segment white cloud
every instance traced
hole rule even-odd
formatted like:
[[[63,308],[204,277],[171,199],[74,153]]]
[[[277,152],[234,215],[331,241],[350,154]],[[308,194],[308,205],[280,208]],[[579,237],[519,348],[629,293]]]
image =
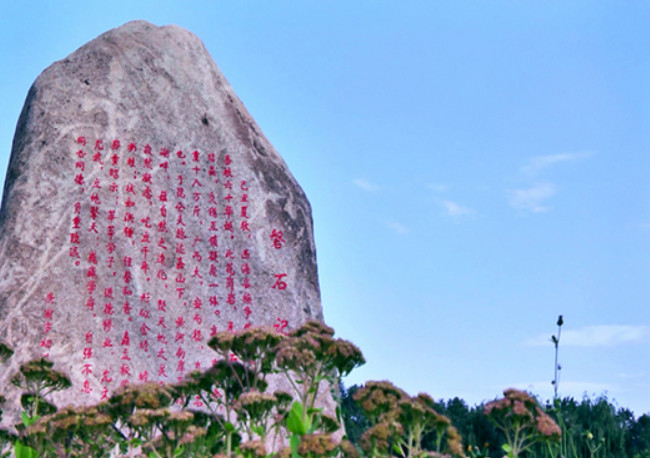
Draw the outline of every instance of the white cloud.
[[[455,202],[446,200],[441,202],[441,204],[446,212],[449,216],[457,218],[457,217],[473,215],[474,211],[471,208],[465,207]]]
[[[510,191],[509,196],[509,203],[511,207],[518,209],[537,213],[550,211],[551,207],[545,204],[546,200],[555,195],[556,191],[555,183],[550,182],[545,182],[532,185],[526,188]],[[520,169],[530,179],[534,178],[539,172],[557,164],[584,159],[592,156],[592,152],[579,152],[577,153],[567,153],[539,156],[531,158],[528,163]]]
[[[523,172],[529,175],[535,175],[540,171],[553,165],[562,162],[567,162],[590,157],[593,154],[590,152],[581,152],[577,153],[568,153],[539,156],[532,158],[527,165],[522,168]]]
[[[376,192],[380,190],[381,188],[380,186],[373,183],[366,179],[362,178],[358,178],[353,180],[353,184],[362,189],[369,192]]]
[[[627,380],[641,379],[646,377],[646,372],[638,371],[640,372],[620,372],[616,374],[616,377]]]
[[[633,344],[646,342],[650,342],[650,326],[636,325],[597,325],[595,326],[589,326],[577,329],[568,329],[561,333],[560,340],[560,346],[597,347],[608,347],[627,344]],[[532,345],[536,346],[545,345],[552,345],[550,341],[551,335],[540,335],[526,341],[526,345]]]
[[[400,235],[405,235],[411,232],[410,231],[410,230],[407,226],[395,221],[391,221],[384,223],[387,227],[395,232]]]
[[[540,183],[526,189],[522,189],[511,191],[509,202],[513,208],[535,212],[547,212],[551,207],[544,205],[544,201],[555,195],[555,184],[548,182],[546,183]]]

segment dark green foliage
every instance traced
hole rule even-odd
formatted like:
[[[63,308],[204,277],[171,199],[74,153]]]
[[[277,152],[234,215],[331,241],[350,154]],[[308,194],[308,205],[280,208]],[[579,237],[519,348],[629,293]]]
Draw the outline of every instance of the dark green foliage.
[[[502,437],[494,425],[483,413],[483,405],[472,407],[468,406],[463,399],[457,397],[446,401],[442,400],[435,404],[437,410],[442,414],[447,416],[456,427],[463,438],[466,445],[476,447],[480,450],[487,450],[491,456],[501,456],[502,453],[501,446]],[[429,435],[424,439],[432,444],[435,439],[435,435]]]
[[[21,405],[26,413],[30,416],[34,416],[37,405],[40,415],[47,415],[56,412],[56,407],[43,398],[35,394],[31,393],[24,393],[21,397]]]
[[[647,451],[647,456],[650,456],[650,415],[644,414],[638,418],[638,419],[630,428],[630,432],[629,453],[639,453],[643,451]]]
[[[7,345],[2,342],[0,342],[0,362],[4,362],[13,355],[14,351]]]
[[[647,416],[643,414],[637,421],[628,409],[615,407],[604,395],[593,399],[586,397],[580,402],[572,398],[557,399],[553,404],[547,405],[546,409],[549,413],[563,428],[565,435],[562,440],[562,451],[570,455],[585,456],[590,456],[591,451],[600,446],[593,456],[606,457],[612,456],[631,457],[636,455],[650,452],[650,431]]]
[[[9,450],[11,445],[15,442],[16,436],[8,431],[0,428],[0,457],[9,456],[10,452]]]
[[[340,384],[341,402],[341,410],[345,428],[348,439],[354,444],[358,444],[362,434],[371,426],[370,422],[366,416],[354,400],[353,396],[360,387],[358,385],[354,385],[346,390],[343,384]]]

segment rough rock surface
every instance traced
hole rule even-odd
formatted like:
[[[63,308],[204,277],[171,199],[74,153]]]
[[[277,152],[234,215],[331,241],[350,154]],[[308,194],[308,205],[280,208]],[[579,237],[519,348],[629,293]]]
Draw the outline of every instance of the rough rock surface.
[[[283,161],[245,109],[198,38],[177,26],[158,27],[139,20],[105,33],[45,70],[31,87],[17,125],[0,213],[0,338],[17,352],[0,370],[0,391],[12,398],[9,378],[24,361],[46,355],[72,379],[73,387],[54,400],[60,405],[96,402],[123,383],[150,380],[174,381],[191,370],[208,367],[215,355],[205,344],[213,332],[253,325],[273,325],[282,333],[311,318],[322,319],[310,205]],[[16,422],[17,404],[6,405],[4,424]]]

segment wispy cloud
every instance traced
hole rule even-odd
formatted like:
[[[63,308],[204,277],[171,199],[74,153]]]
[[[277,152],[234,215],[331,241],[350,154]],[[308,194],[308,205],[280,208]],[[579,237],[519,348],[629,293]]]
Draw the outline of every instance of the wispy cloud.
[[[380,190],[381,188],[380,186],[373,183],[366,179],[362,178],[357,178],[353,180],[353,184],[362,189],[369,192],[376,192]]]
[[[440,202],[447,215],[455,218],[472,215],[475,213],[471,208],[463,206],[455,202],[447,200],[445,200]]]
[[[561,334],[561,346],[567,346],[590,347],[608,347],[629,344],[634,344],[646,342],[650,342],[650,326],[638,325],[597,325],[574,329],[568,329]],[[550,335],[539,335],[525,342],[528,345],[540,346],[541,345],[550,345]]]
[[[643,378],[644,380],[647,375],[647,373],[642,371],[637,371],[639,372],[620,372],[616,374],[616,377],[621,379],[628,380],[640,379]]]
[[[522,169],[523,172],[528,175],[535,175],[542,170],[547,168],[555,164],[563,162],[573,161],[590,157],[593,154],[590,152],[580,152],[576,153],[566,153],[549,155],[533,157]]]
[[[509,205],[516,209],[538,213],[547,212],[553,208],[545,202],[556,194],[556,187],[554,183],[550,181],[545,182],[531,183],[527,187],[509,191]],[[539,173],[557,164],[580,160],[590,157],[594,153],[588,152],[579,152],[575,153],[565,153],[539,156],[531,158],[526,165],[521,168],[521,172],[527,177],[527,181],[532,182]]]
[[[391,221],[384,223],[387,227],[395,232],[400,235],[405,235],[409,233],[410,233],[410,229],[405,225],[395,221]]]
[[[548,182],[546,183],[540,183],[528,188],[510,191],[509,204],[514,208],[534,212],[546,212],[552,208],[546,205],[544,202],[555,194],[555,184]]]

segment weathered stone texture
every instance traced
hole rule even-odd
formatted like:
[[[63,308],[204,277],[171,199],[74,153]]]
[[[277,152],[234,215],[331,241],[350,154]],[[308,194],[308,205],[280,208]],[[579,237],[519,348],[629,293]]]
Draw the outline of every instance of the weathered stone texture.
[[[57,400],[59,404],[95,402],[123,382],[141,379],[174,381],[199,365],[206,369],[214,355],[205,344],[211,332],[264,324],[292,328],[311,318],[322,319],[310,205],[285,164],[243,106],[198,38],[177,26],[158,27],[139,20],[107,32],[46,69],[31,87],[17,125],[0,213],[0,338],[17,351],[0,373],[0,391],[11,395],[8,378],[23,362],[45,354],[73,379],[74,386]],[[5,424],[16,420],[16,402],[5,411]],[[187,238],[178,238],[180,228]]]

